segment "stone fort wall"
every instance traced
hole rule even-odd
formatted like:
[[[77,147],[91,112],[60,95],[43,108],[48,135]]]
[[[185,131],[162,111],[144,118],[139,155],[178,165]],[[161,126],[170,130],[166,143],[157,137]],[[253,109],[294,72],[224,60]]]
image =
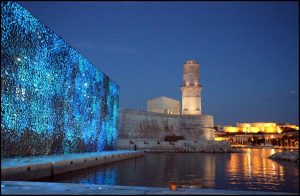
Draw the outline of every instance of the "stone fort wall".
[[[166,144],[168,145],[171,143],[165,141],[165,137],[174,135],[179,136],[183,136],[185,140],[180,140],[172,144],[182,146],[185,142],[185,144],[190,143],[206,144],[208,142],[214,142],[213,120],[213,116],[207,115],[197,115],[199,116],[192,115],[186,116],[166,114],[125,109],[119,109],[119,116],[118,123],[119,137],[118,142],[119,148],[128,148],[133,145],[131,144],[135,144],[139,147],[145,148],[158,145],[162,146]]]

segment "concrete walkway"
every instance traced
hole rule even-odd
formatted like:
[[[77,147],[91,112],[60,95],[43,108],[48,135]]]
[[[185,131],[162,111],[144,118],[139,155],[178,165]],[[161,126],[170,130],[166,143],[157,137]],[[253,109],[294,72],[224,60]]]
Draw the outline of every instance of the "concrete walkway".
[[[91,167],[122,160],[136,157],[145,155],[143,151],[136,151],[123,150],[119,151],[107,151],[103,152],[83,153],[78,154],[56,155],[47,156],[29,157],[10,159],[1,159],[1,180],[30,180],[42,178],[60,174],[68,172],[86,168]]]
[[[179,188],[175,191],[170,190],[169,188],[151,187],[122,186],[96,185],[84,184],[62,183],[35,182],[16,181],[1,181],[1,194],[6,195],[59,195],[120,195],[298,195],[298,193],[269,192],[257,191],[246,191],[228,190],[206,189],[185,189]]]

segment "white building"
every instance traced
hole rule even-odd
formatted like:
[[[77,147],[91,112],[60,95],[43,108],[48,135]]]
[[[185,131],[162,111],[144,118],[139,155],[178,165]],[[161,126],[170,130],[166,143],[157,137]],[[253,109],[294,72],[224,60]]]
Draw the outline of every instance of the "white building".
[[[147,111],[150,112],[162,113],[169,114],[175,114],[179,115],[180,113],[180,102],[174,99],[169,98],[164,96],[161,96],[147,101]]]

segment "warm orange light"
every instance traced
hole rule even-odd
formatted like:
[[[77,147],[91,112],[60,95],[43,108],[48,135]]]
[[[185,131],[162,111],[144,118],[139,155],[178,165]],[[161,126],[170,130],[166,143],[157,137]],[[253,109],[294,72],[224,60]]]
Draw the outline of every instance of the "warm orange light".
[[[234,133],[238,132],[238,131],[237,127],[233,127],[227,126],[225,128],[224,126],[224,131],[230,133]]]
[[[258,133],[261,129],[261,127],[250,127],[249,130],[250,128],[249,132],[252,133]],[[263,128],[263,127],[262,126],[262,128]]]
[[[256,133],[260,132],[265,133],[282,133],[282,129],[280,128],[286,127],[295,128],[293,129],[299,130],[299,127],[295,125],[289,125],[291,124],[283,125],[277,125],[276,123],[268,122],[256,122],[254,123],[237,123],[237,125],[236,127],[230,126],[224,126],[224,132],[229,133],[236,133],[240,132],[247,133]],[[222,141],[218,139],[217,141]],[[275,136],[271,137],[273,139],[274,137]]]
[[[225,139],[222,137],[215,137],[215,141],[223,141]]]
[[[170,187],[172,191],[176,191],[176,183],[172,183],[171,182]]]
[[[281,128],[279,127],[278,126],[277,132],[280,133],[282,132]]]
[[[255,123],[237,123],[237,127],[233,127],[227,126],[229,127],[224,127],[224,131],[226,132],[233,133],[237,132],[252,133],[256,133],[260,132],[265,133],[281,133],[282,131],[280,127],[275,124],[277,123],[265,122],[257,122]]]

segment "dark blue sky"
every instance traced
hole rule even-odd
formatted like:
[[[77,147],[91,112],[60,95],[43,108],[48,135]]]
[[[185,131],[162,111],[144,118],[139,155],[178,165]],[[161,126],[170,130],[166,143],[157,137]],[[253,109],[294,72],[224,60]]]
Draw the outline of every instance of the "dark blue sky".
[[[182,64],[189,59],[194,59],[200,63],[200,82],[203,86],[202,97],[202,103],[203,113],[213,115],[216,124],[229,125],[238,122],[246,122],[269,121],[281,123],[299,123],[299,2],[294,2],[18,2],[50,28],[120,85],[120,108],[126,108],[146,110],[146,103],[148,99],[164,95],[181,101]]]

